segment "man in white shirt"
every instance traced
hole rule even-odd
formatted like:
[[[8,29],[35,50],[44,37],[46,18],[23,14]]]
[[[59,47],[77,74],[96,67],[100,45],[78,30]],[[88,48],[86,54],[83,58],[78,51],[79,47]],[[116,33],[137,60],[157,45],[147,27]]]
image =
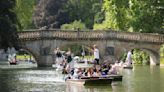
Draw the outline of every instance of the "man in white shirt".
[[[127,58],[126,59],[128,63],[128,65],[131,65],[132,63],[132,55],[131,51],[128,51]]]
[[[94,47],[94,51],[93,49],[94,55],[94,61],[97,63],[95,64],[99,64],[99,51],[96,45],[92,46]]]

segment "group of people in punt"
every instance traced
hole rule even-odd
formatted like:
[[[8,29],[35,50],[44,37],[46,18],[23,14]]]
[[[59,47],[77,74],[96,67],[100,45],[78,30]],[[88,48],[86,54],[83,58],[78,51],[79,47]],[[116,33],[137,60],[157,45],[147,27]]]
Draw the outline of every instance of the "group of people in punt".
[[[76,67],[75,69],[74,64],[72,56],[73,57],[70,47],[68,50],[65,54],[65,56],[59,48],[55,49],[54,52],[56,55],[56,62],[57,68],[58,68],[62,67],[63,71],[63,73],[67,73],[68,75],[68,77],[66,78],[73,79],[78,79],[82,77],[100,77],[104,75],[117,74],[118,74],[118,68],[117,70],[118,63],[112,64],[106,63],[100,64],[99,61],[100,57],[99,54],[99,50],[95,44],[93,47],[93,49],[94,61],[94,63],[92,67],[88,67],[84,68]],[[132,64],[131,55],[132,55],[130,51],[129,51],[127,55],[127,61],[128,59],[127,65],[128,65]]]
[[[114,65],[109,65],[103,64],[101,65],[95,64],[91,67],[86,68],[88,67],[85,68],[72,68],[70,72],[69,72],[67,77],[65,78],[68,79],[79,79],[85,77],[100,77],[113,74],[115,75],[119,73],[118,72],[116,68],[117,67],[112,66]]]
[[[74,67],[74,62],[72,62],[73,60],[73,53],[72,53],[70,48],[69,47],[67,52],[62,52],[59,47],[54,50],[54,51],[56,58],[55,62],[58,69],[64,67],[65,70],[67,71]],[[94,57],[94,63],[99,64],[99,51],[96,45],[94,45],[93,48],[93,50],[91,49],[93,51]]]

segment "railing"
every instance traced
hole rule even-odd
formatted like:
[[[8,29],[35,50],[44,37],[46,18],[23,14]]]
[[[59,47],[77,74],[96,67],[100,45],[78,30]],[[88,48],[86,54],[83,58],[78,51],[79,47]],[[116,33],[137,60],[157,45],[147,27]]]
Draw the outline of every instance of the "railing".
[[[120,40],[131,41],[148,42],[155,43],[164,43],[164,35],[160,34],[144,33],[137,33],[127,32],[111,31],[74,31],[58,30],[37,30],[35,31],[27,31],[19,32],[18,35],[20,40],[29,40],[46,39],[56,39],[73,40],[87,40],[85,39],[94,40],[100,40],[107,39],[105,40],[112,39]]]

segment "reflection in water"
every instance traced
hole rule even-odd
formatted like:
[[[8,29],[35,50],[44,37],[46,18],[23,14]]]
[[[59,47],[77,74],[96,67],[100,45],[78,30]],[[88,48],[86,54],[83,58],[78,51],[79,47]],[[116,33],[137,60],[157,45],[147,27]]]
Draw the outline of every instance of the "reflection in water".
[[[112,87],[110,85],[106,86],[86,86],[78,85],[72,84],[74,85],[70,84],[66,84],[67,88],[66,86],[66,92],[113,92],[112,89]]]
[[[3,92],[162,92],[164,89],[164,82],[163,84],[164,78],[164,68],[162,67],[157,66],[153,67],[147,66],[135,66],[133,70],[125,69],[120,72],[123,74],[123,81],[121,82],[113,82],[111,85],[107,86],[81,86],[69,84],[65,83],[64,78],[66,76],[61,74],[61,71],[57,71],[53,68],[37,68],[33,66],[28,66],[24,67],[22,66],[18,66],[0,65],[0,91]]]

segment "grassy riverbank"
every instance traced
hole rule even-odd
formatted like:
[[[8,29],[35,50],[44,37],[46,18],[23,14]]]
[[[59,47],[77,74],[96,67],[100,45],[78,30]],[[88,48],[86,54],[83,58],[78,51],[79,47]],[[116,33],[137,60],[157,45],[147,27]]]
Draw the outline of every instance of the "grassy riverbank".
[[[161,57],[160,59],[160,63],[163,64],[164,64],[164,57]]]
[[[31,57],[29,56],[31,55],[16,55],[16,58],[19,60],[25,60]],[[32,55],[31,58],[33,58]]]
[[[160,56],[160,64],[164,64],[164,53],[161,53]]]

